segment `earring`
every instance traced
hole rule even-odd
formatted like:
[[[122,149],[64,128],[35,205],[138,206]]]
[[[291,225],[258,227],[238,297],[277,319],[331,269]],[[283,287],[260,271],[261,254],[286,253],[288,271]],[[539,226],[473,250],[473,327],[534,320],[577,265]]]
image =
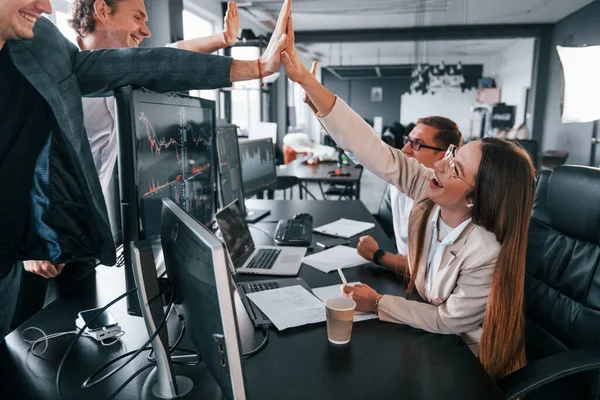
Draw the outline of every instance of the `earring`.
[[[474,208],[473,207],[473,203],[471,203],[466,206],[470,209]]]

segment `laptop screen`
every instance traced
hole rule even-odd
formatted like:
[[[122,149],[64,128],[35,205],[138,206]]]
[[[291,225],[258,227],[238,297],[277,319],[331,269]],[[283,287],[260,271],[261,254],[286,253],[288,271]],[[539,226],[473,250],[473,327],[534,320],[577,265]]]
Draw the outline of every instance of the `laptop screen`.
[[[250,254],[254,249],[254,243],[247,224],[244,213],[242,211],[239,199],[236,200],[224,208],[216,214],[216,220],[223,237],[226,246],[229,253],[235,269],[240,268]]]

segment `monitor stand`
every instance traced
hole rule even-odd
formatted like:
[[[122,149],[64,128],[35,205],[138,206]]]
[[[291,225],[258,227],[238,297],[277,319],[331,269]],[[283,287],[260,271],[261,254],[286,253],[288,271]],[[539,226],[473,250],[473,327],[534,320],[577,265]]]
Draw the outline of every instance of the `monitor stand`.
[[[246,208],[246,221],[252,223],[256,222],[270,214],[270,210],[252,209]]]
[[[131,242],[131,262],[137,290],[137,295],[149,337],[156,331],[160,321],[164,318],[164,312],[151,242],[146,241]],[[193,389],[193,381],[188,377],[175,374],[169,348],[168,330],[165,323],[152,342],[152,346],[156,359],[156,366],[145,381],[142,399],[172,399],[184,396]]]

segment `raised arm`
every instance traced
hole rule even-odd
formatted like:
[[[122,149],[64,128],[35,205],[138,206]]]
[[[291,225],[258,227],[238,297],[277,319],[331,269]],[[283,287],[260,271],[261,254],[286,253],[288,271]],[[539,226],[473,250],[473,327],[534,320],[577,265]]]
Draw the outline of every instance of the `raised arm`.
[[[402,192],[414,199],[422,198],[433,172],[420,164],[414,159],[408,159],[400,150],[392,148],[383,142],[372,128],[342,100],[338,98],[325,88],[305,67],[292,44],[294,40],[293,25],[291,19],[288,23],[288,35],[290,44],[282,55],[282,60],[288,77],[302,86],[316,110],[321,121],[326,130],[341,148],[353,153],[360,163],[379,177],[396,186]]]
[[[270,75],[279,70],[281,52],[287,45],[287,24],[291,8],[291,0],[286,0],[282,8],[277,24],[267,48],[260,59],[252,61],[233,60],[225,57],[166,48],[142,49],[110,49],[80,52],[75,46],[71,46],[73,69],[84,96],[107,96],[117,87],[128,85],[138,86],[161,92],[197,89],[212,89],[230,86],[231,82],[257,79]]]

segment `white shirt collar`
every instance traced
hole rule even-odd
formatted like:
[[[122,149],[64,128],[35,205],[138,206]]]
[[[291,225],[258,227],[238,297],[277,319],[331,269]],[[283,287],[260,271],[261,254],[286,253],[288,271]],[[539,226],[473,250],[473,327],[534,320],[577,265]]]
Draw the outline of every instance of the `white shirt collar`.
[[[455,228],[442,240],[441,244],[445,245],[449,245],[453,244],[472,220],[472,218],[468,218]],[[441,210],[440,206],[436,206],[431,221],[434,237],[437,237],[437,232],[438,220],[440,217],[440,210]]]

